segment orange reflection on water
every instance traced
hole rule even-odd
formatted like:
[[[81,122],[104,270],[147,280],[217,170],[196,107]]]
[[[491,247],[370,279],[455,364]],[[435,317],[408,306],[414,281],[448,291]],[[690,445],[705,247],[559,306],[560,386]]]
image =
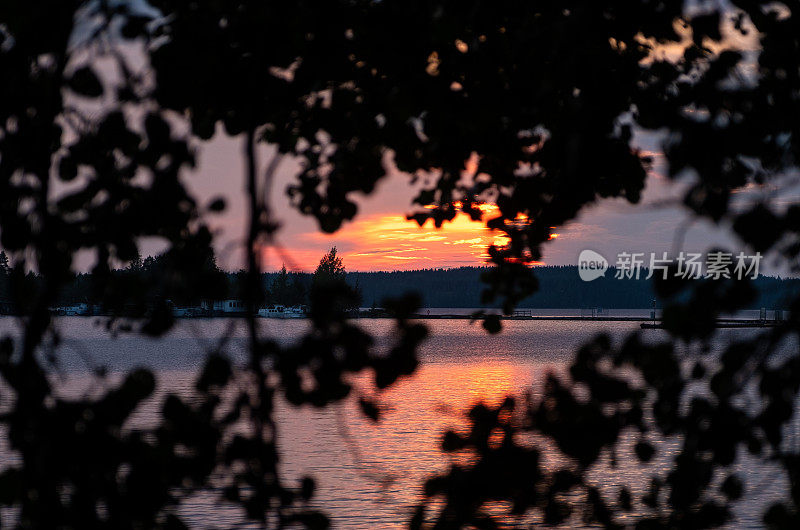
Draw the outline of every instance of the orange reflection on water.
[[[511,365],[486,362],[485,364],[449,367],[445,374],[439,374],[439,379],[425,389],[443,403],[462,411],[466,408],[477,403],[482,403],[489,406],[495,406],[501,403],[506,396],[516,393],[521,383],[520,379],[527,379],[526,374],[520,374],[518,368]]]
[[[467,463],[472,458],[468,453],[446,454],[441,451],[442,434],[448,430],[462,431],[468,427],[467,411],[478,402],[495,407],[508,395],[519,396],[541,380],[548,369],[542,365],[497,361],[488,352],[486,361],[471,359],[465,362],[425,363],[412,377],[404,378],[378,396],[384,410],[381,421],[376,424],[363,417],[353,400],[348,400],[342,414],[334,414],[329,410],[317,410],[307,407],[295,409],[281,419],[282,431],[292,450],[284,454],[284,469],[294,474],[310,473],[320,477],[321,499],[336,505],[340,520],[356,526],[354,522],[365,510],[391,520],[403,521],[405,516],[392,513],[392,507],[410,507],[421,500],[423,483],[432,473],[445,471],[452,463]],[[325,480],[326,476],[349,477],[370,493],[359,503],[346,502],[347,494]],[[357,387],[370,388],[370,374],[363,374],[354,381]],[[289,412],[279,406],[279,416]]]

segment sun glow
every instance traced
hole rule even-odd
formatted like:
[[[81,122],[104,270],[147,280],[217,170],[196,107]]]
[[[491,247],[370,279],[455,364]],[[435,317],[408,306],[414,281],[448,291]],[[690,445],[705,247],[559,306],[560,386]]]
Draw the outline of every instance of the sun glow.
[[[487,248],[493,244],[499,246],[507,244],[507,238],[497,231],[488,229],[483,222],[472,220],[468,215],[461,213],[437,230],[430,221],[421,227],[416,222],[407,220],[404,215],[382,213],[361,217],[332,235],[317,232],[301,234],[289,244],[284,243],[286,254],[291,256],[294,267],[312,271],[322,252],[333,245],[337,247],[349,270],[404,270],[441,267],[476,266],[487,264],[488,259]],[[495,205],[479,205],[485,216],[497,211]],[[274,258],[268,260],[268,267],[280,267]]]
[[[408,220],[404,214],[383,213],[361,216],[332,235],[318,232],[307,232],[294,237],[291,242],[283,241],[283,254],[264,255],[267,268],[278,269],[283,262],[290,268],[309,271],[314,269],[321,255],[335,245],[348,270],[409,270],[427,268],[443,268],[486,265],[489,261],[488,248],[493,245],[497,247],[505,247],[509,241],[506,235],[497,230],[486,228],[485,221],[499,214],[497,205],[485,203],[473,205],[482,213],[483,221],[474,221],[463,211],[437,229],[430,220],[421,227],[414,221]],[[559,233],[550,233],[549,239],[554,240],[560,237]],[[545,265],[540,260],[528,263],[534,266]]]

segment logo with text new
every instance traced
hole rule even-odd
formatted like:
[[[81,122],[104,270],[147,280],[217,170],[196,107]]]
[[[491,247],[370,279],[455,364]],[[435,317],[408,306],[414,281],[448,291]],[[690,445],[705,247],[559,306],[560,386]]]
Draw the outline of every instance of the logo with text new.
[[[589,282],[603,276],[609,267],[608,261],[603,256],[596,252],[588,249],[582,251],[579,256],[578,265],[578,270],[580,278],[584,281]]]

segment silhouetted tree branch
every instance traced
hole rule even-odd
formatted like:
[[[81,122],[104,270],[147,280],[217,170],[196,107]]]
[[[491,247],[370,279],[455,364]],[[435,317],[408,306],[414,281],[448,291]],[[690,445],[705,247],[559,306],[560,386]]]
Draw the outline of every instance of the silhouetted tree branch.
[[[481,202],[493,202],[500,212],[485,223],[506,236],[509,244],[492,246],[484,303],[498,303],[507,314],[538,287],[531,268],[553,230],[599,199],[618,196],[637,203],[652,161],[634,142],[636,130],[660,131],[669,178],[692,180],[683,204],[700,219],[729,224],[742,243],[794,266],[800,251],[800,206],[780,207],[765,201],[738,212],[731,204],[732,193],[796,170],[800,147],[797,117],[800,106],[799,6],[739,0],[690,10],[680,2],[481,2],[364,1],[242,2],[151,1],[158,14],[142,13],[136,3],[62,1],[52,4],[6,0],[0,8],[0,242],[13,259],[12,295],[23,312],[23,337],[0,342],[0,374],[13,395],[2,420],[21,462],[0,474],[0,503],[18,509],[18,527],[182,527],[175,508],[194,491],[213,490],[264,526],[328,526],[327,516],[308,507],[315,483],[287,486],[278,474],[273,403],[278,394],[294,405],[326,406],[354,394],[348,376],[367,371],[377,391],[414,372],[425,327],[410,320],[420,301],[411,297],[385,304],[397,318],[396,344],[387,352],[377,352],[368,334],[346,316],[354,294],[342,281],[311,289],[311,331],[287,349],[260,337],[252,313],[263,296],[259,253],[276,228],[258,189],[257,148],[268,142],[278,150],[265,175],[264,194],[283,154],[300,158],[303,167],[288,191],[291,203],[330,233],[357,215],[353,192],[372,193],[389,159],[404,173],[430,175],[434,183],[420,192],[410,219],[440,226],[462,212],[481,220]],[[737,456],[747,450],[759,467],[778,463],[791,483],[788,499],[769,508],[763,519],[768,526],[792,528],[799,525],[798,450],[784,443],[800,389],[799,356],[775,348],[800,332],[796,298],[788,322],[711,352],[715,316],[745,307],[755,295],[748,281],[655,281],[656,292],[672,302],[663,312],[669,340],[651,345],[635,334],[617,346],[601,335],[578,352],[567,377],[549,379],[542,399],[473,407],[469,434],[446,434],[442,449],[471,451],[475,460],[429,480],[412,526],[499,527],[501,518],[488,504],[505,501],[501,516],[537,517],[549,524],[581,522],[612,528],[635,522],[640,528],[713,527],[731,521],[731,507],[743,494],[747,479],[730,471]],[[75,275],[73,256],[88,249],[94,252],[93,287],[111,307],[141,304],[146,287],[133,276],[113,275],[114,264],[136,261],[142,237],[158,237],[168,245],[163,274],[170,292],[213,295],[215,271],[206,266],[213,239],[204,219],[225,205],[201,208],[182,184],[183,173],[195,164],[193,141],[212,138],[220,122],[228,135],[243,138],[248,208],[245,283],[250,356],[246,367],[233,366],[222,350],[211,352],[190,398],[168,393],[155,428],[122,428],[158,384],[153,373],[138,369],[97,399],[58,397],[37,354],[48,336],[58,342],[48,309]],[[593,485],[586,475],[600,461],[633,455],[647,465],[667,438],[680,447],[666,474],[648,467],[649,491],[640,496],[627,486],[611,493]],[[126,325],[133,331],[160,337],[174,324],[164,297]],[[547,443],[566,459],[560,469],[545,469],[539,460]],[[363,412],[377,420],[381,409],[360,394]],[[499,332],[499,320],[487,314],[484,327]],[[680,339],[691,346],[687,356],[674,347]],[[521,444],[520,435],[536,436],[541,443]],[[698,397],[689,391],[694,383],[708,389]],[[128,64],[136,53],[142,68]]]

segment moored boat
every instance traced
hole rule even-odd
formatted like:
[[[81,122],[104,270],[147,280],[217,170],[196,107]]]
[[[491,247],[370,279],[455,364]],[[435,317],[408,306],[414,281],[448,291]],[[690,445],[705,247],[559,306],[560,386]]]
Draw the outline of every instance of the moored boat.
[[[264,318],[279,318],[283,319],[292,318],[305,318],[305,309],[301,306],[288,307],[281,305],[272,305],[258,310],[258,316]]]

